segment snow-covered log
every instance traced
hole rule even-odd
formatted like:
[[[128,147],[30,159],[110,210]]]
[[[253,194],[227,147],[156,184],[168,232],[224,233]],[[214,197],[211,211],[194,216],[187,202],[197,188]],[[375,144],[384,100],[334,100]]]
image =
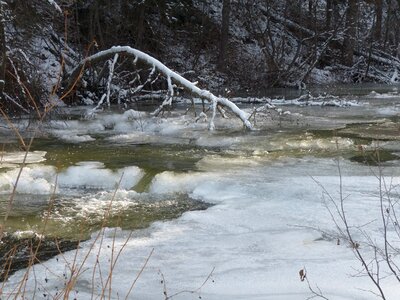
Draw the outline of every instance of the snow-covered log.
[[[388,66],[392,66],[398,69],[400,69],[400,60],[397,58],[387,53],[383,53],[382,51],[377,50],[373,50],[371,54],[369,54],[366,52],[361,50],[359,51],[355,50],[354,53],[357,55],[362,56],[378,63],[383,64]],[[379,52],[376,55],[375,52]]]
[[[143,52],[128,46],[115,46],[107,50],[101,51],[84,59],[70,72],[66,86],[66,94],[70,93],[76,83],[82,75],[87,66],[96,64],[96,63],[113,57],[117,54],[123,54],[134,57],[134,61],[141,61],[152,66],[165,76],[168,80],[169,89],[172,87],[171,80],[193,94],[201,98],[206,99],[211,102],[214,106],[221,105],[230,109],[236,116],[240,118],[243,123],[248,129],[252,129],[252,125],[249,120],[250,114],[242,110],[236,105],[228,99],[219,97],[216,96],[209,91],[201,89],[191,82],[166,66],[158,60],[151,56]],[[210,124],[210,128],[213,129],[213,124]],[[168,94],[172,94],[170,90]]]

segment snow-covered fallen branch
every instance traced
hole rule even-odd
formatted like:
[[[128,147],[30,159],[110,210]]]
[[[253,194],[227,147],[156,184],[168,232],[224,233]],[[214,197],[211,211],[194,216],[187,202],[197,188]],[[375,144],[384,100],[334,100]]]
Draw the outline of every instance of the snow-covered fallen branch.
[[[282,105],[282,106],[286,105],[301,106],[329,106],[340,107],[361,106],[358,102],[354,100],[344,100],[332,95],[327,95],[313,96],[309,94],[305,94],[297,98],[289,100],[283,99],[275,99],[271,102],[275,105]]]
[[[238,97],[230,99],[236,103],[259,104],[263,104],[269,109],[277,110],[277,106],[321,106],[348,107],[359,106],[361,105],[358,101],[354,100],[343,100],[336,96],[329,95],[325,95],[313,96],[310,94],[305,94],[293,99],[272,99],[267,97],[257,98],[252,97],[242,98]]]
[[[386,58],[382,52],[382,51],[377,50],[375,51],[375,49],[372,54],[368,54],[367,52],[361,50],[359,51],[355,50],[354,53],[357,55],[362,56],[378,63],[393,67],[400,69],[400,62],[398,58],[388,55],[390,54],[385,53]],[[379,52],[378,54],[373,53],[375,52]]]
[[[149,64],[155,68],[167,78],[168,82],[168,93],[167,98],[162,105],[170,105],[173,97],[173,81],[191,93],[203,99],[206,99],[212,103],[213,107],[222,106],[226,107],[232,111],[243,123],[248,129],[252,129],[253,127],[249,120],[250,114],[242,110],[235,104],[227,98],[218,97],[206,90],[201,89],[191,82],[166,66],[158,60],[151,56],[143,52],[128,46],[115,46],[107,50],[101,51],[84,59],[69,73],[68,80],[65,91],[68,93],[72,90],[79,79],[82,75],[84,70],[87,66],[96,64],[98,62],[112,58],[117,54],[122,54],[134,57],[134,61],[140,61]],[[213,117],[210,122],[210,129],[213,129],[214,124],[212,123]]]

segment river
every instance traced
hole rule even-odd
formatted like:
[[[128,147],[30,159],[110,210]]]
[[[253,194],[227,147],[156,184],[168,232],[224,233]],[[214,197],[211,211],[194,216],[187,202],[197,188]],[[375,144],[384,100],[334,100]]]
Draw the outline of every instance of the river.
[[[36,235],[72,241],[81,240],[78,250],[71,250],[33,267],[20,295],[29,298],[52,299],[65,292],[64,285],[74,279],[69,299],[122,299],[161,299],[171,296],[175,299],[306,299],[313,295],[306,282],[300,280],[299,271],[305,268],[311,287],[329,299],[375,299],[375,288],[367,276],[358,276],[362,268],[348,242],[341,238],[336,225],[342,226],[335,210],[335,203],[339,203],[341,186],[344,194],[346,215],[363,254],[369,261],[371,252],[363,242],[366,236],[381,245],[380,197],[379,178],[385,178],[387,193],[398,200],[400,140],[399,135],[400,96],[396,86],[359,86],[312,87],[311,92],[317,101],[339,100],[344,105],[283,105],[291,114],[267,114],[256,117],[256,131],[246,131],[239,120],[217,118],[215,131],[207,131],[208,122],[194,122],[193,112],[186,113],[180,105],[167,116],[157,119],[116,108],[97,113],[93,118],[81,118],[89,108],[64,108],[50,120],[40,125],[17,186],[13,207],[4,226],[7,233],[19,239]],[[4,143],[0,179],[2,215],[6,214],[11,192],[25,153],[19,150],[15,138],[5,131],[1,133]],[[12,295],[27,270],[23,269],[10,276],[3,288],[3,296]],[[396,299],[400,288],[391,275],[387,278],[384,268],[382,283],[388,299]],[[393,229],[390,234],[395,249],[400,240]],[[29,121],[23,119],[18,122],[19,129],[27,128]],[[264,94],[278,98],[280,91],[274,90]],[[244,104],[249,110],[253,104]],[[289,98],[297,97],[295,91]],[[376,176],[381,171],[384,177]]]

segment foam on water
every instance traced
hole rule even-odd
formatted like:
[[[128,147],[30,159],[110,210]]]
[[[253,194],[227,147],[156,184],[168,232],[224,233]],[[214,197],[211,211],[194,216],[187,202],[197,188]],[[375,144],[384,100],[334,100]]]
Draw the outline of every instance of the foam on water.
[[[134,191],[120,189],[116,191],[102,192],[89,194],[82,197],[73,197],[69,199],[65,199],[57,203],[57,207],[49,218],[53,220],[58,220],[67,225],[71,222],[75,222],[84,220],[89,224],[100,224],[99,222],[103,221],[105,215],[114,216],[118,216],[122,219],[129,216],[129,214],[136,210],[137,219],[150,217],[143,214],[140,216],[140,212],[148,211],[149,216],[152,212],[171,209],[171,210],[188,201],[188,197],[182,194],[174,196],[158,195],[153,195],[145,193],[138,193]],[[131,220],[131,223],[137,222],[139,220]],[[170,215],[173,215],[172,210]]]

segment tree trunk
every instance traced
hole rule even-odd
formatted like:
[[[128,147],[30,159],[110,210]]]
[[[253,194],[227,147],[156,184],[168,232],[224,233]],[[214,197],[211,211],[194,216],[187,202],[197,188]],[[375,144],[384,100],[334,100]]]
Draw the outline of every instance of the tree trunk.
[[[100,21],[100,15],[99,8],[100,10],[100,5],[97,0],[96,2],[95,13],[95,25],[97,28],[96,32],[97,31],[99,42],[101,47],[105,47],[105,40],[103,35],[102,28]]]
[[[284,17],[289,17],[290,14],[293,14],[299,17],[302,15],[302,2],[300,1],[286,0],[285,3]],[[299,18],[297,18],[297,23],[299,20]]]
[[[1,100],[3,98],[3,94],[5,83],[5,79],[6,61],[7,57],[6,56],[6,44],[4,27],[4,23],[3,5],[0,0],[0,96]]]
[[[344,43],[343,48],[343,61],[344,65],[349,66],[353,66],[353,55],[355,48],[357,23],[357,17],[358,9],[357,0],[348,0],[348,6],[346,12],[346,32],[345,37],[343,43]]]
[[[225,60],[226,55],[226,51],[227,45],[229,41],[229,37],[230,7],[230,0],[223,0],[222,16],[221,33],[219,49],[218,64],[218,68],[222,71],[224,71],[226,66],[225,67],[226,58]]]
[[[165,0],[158,0],[157,3],[159,10],[160,15],[160,19],[162,23],[165,23],[166,19],[166,4]]]
[[[143,1],[139,8],[139,17],[137,25],[137,37],[135,45],[136,48],[141,49],[142,49],[142,45],[144,33],[145,11],[145,1]]]
[[[382,27],[382,18],[383,10],[382,5],[383,7],[383,1],[381,0],[375,0],[375,10],[376,18],[374,32],[374,37],[377,42],[380,43],[381,39]]]
[[[326,25],[325,23],[326,30],[330,30],[332,28],[331,26],[333,9],[332,4],[332,0],[327,0],[326,3]]]
[[[390,29],[392,29],[389,27],[393,26],[392,21],[391,23],[393,12],[394,12],[393,8],[393,4],[391,0],[388,0],[387,5],[388,3],[387,16],[386,14],[385,30],[383,38],[383,44],[382,46],[384,53],[387,49],[387,44],[389,36]],[[399,7],[400,5],[400,0],[397,0]],[[394,25],[397,26],[397,24]]]
[[[331,24],[331,28],[336,28],[337,21],[339,21],[341,19],[340,10],[339,0],[331,0],[332,4],[332,15]]]

